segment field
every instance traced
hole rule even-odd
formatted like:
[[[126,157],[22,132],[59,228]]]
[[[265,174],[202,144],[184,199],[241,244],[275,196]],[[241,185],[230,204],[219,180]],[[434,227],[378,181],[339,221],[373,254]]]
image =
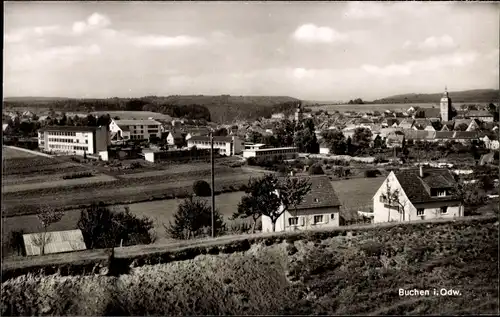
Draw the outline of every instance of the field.
[[[100,115],[109,114],[111,118],[113,118],[117,116],[121,119],[147,119],[151,117],[155,119],[173,120],[171,119],[173,118],[168,115],[163,114],[155,112],[145,111],[98,111],[96,112],[91,113],[93,114]]]
[[[347,104],[341,105],[325,104],[317,106],[312,106],[306,107],[311,109],[314,112],[320,110],[327,111],[332,114],[335,111],[343,112],[348,111],[354,111],[358,112],[369,111],[377,111],[381,112],[386,110],[397,111],[401,111],[406,110],[413,106],[413,107],[417,106],[421,108],[426,108],[439,107],[439,97],[435,103],[399,103],[377,104],[373,104],[351,105]],[[460,109],[461,103],[453,103],[453,105],[456,109]],[[474,104],[485,104],[483,103],[473,103]]]
[[[368,210],[372,205],[372,197],[383,181],[383,178],[359,178],[340,181],[333,181],[332,184],[343,206],[342,215],[347,221],[355,218],[358,210]],[[133,214],[150,218],[154,223],[154,228],[159,242],[168,240],[163,225],[168,224],[182,199],[165,199],[138,203],[120,204],[111,207],[121,211],[127,205]],[[101,197],[104,202],[107,196],[111,195],[110,191],[102,189],[97,191],[76,191],[63,198],[53,199],[51,195],[33,198],[42,202],[49,202],[54,205],[89,203],[88,197]],[[5,240],[12,231],[23,230],[27,232],[35,232],[39,230],[39,221],[35,215],[23,215],[3,218],[3,236]],[[228,226],[235,225],[243,222],[250,223],[250,220],[229,221],[243,195],[241,192],[224,193],[216,196],[216,207],[226,220]],[[141,190],[151,190],[152,186],[156,186],[160,188],[158,192],[165,192],[166,184],[157,184],[143,187],[121,188],[116,200],[122,199],[147,198],[148,193],[142,194]],[[80,213],[79,208],[74,209],[66,211],[64,217],[60,222],[53,225],[50,229],[54,231],[75,229]],[[190,190],[193,180],[179,181],[171,185],[177,188],[184,186]],[[249,174],[241,176],[241,182],[246,184]],[[230,174],[228,184],[232,183],[235,178]],[[203,198],[210,205],[210,198]],[[24,197],[23,204],[30,203]],[[36,202],[32,203],[32,208],[36,207]],[[221,184],[219,177],[217,183]],[[37,211],[33,208],[32,213]]]
[[[164,264],[148,265],[133,268],[130,272],[117,276],[32,276],[22,276],[2,283],[2,315],[149,315],[402,315],[470,315],[497,314],[499,309],[498,258],[498,218],[486,221],[465,221],[378,226],[360,230],[340,229],[337,234],[291,234],[281,243],[273,241],[273,236],[259,243],[248,239],[246,248],[239,252],[232,252],[230,242],[222,253],[194,255],[188,259]],[[400,296],[400,290],[429,290],[428,295],[412,296]],[[189,253],[185,249],[175,251],[181,256]],[[192,254],[208,249],[201,247]]]
[[[8,147],[3,146],[2,149],[2,158],[3,160],[7,159],[24,158],[28,158],[37,157],[35,156],[37,155],[26,152],[18,150]]]

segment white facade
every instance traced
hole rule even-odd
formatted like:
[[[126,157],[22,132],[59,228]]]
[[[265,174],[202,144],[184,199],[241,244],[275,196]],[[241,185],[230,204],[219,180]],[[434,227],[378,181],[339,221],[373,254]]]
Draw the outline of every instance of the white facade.
[[[319,153],[322,154],[330,154],[330,148],[326,146],[322,145],[321,144],[319,151],[320,149]]]
[[[116,120],[112,119],[110,126],[110,134],[117,134],[121,138],[125,140],[149,140],[153,137],[161,137],[162,127],[161,123],[154,120]]]
[[[39,148],[43,149],[46,151],[82,155],[85,153],[90,154],[97,154],[100,152],[107,151],[107,147],[109,143],[109,138],[107,129],[105,126],[99,127],[74,127],[57,126],[53,127],[47,127],[38,131],[38,138]]]
[[[298,149],[295,147],[285,147],[281,148],[268,148],[252,149],[244,150],[243,153],[243,158],[258,157],[268,157],[281,155],[282,156],[289,157],[293,157],[298,154]]]
[[[229,137],[214,137],[213,145],[214,149],[218,149],[221,155],[230,156],[240,154],[242,151],[243,146],[241,140],[236,136]],[[195,147],[199,149],[211,149],[211,144],[210,137],[191,137],[187,142],[189,148]]]
[[[310,209],[305,213],[302,211],[298,211],[296,216],[286,210],[277,220],[275,226],[275,232],[300,230],[304,230],[339,227],[340,223],[339,222],[340,214],[339,207],[333,207],[329,208],[324,208]],[[263,215],[262,218],[262,232],[272,232],[272,223],[270,218]]]
[[[488,149],[493,150],[498,150],[500,147],[499,141],[494,139],[493,140],[489,139],[489,137],[488,136],[484,136],[481,140],[485,143],[485,147]]]
[[[417,203],[413,204],[408,198],[393,171],[391,172],[374,195],[373,200],[374,223],[389,222],[393,221],[398,222],[419,220],[439,218],[451,218],[463,216],[463,206],[455,202],[435,202]],[[393,204],[393,207],[388,206],[384,201],[382,195],[388,192],[387,184],[389,184],[389,191],[392,192],[399,189],[399,198],[400,204]],[[401,211],[400,213],[397,209]]]

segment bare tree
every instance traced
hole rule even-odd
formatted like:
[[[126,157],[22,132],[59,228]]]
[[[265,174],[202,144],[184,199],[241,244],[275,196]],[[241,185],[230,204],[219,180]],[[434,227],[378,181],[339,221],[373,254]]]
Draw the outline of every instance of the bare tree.
[[[42,232],[36,234],[32,239],[32,243],[36,246],[40,248],[40,255],[45,255],[45,248],[46,244],[50,242],[51,237],[48,233],[48,229],[52,223],[56,223],[60,221],[64,215],[64,212],[60,211],[57,211],[53,208],[49,206],[41,206],[37,215],[37,217],[41,224],[42,228]]]
[[[399,189],[392,189],[389,183],[390,182],[386,182],[386,190],[381,195],[388,210],[388,222],[392,221],[391,220],[391,207],[396,207],[400,217],[400,221],[406,221],[406,208],[408,204],[408,200],[401,197]]]

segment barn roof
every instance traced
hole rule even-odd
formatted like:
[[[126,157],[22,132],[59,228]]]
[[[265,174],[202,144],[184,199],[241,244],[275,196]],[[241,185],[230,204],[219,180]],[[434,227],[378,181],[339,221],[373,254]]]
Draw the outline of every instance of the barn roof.
[[[59,231],[51,232],[47,232],[45,250],[45,254],[67,252],[85,250],[86,246],[84,240],[81,230],[77,229],[75,230]],[[32,233],[28,234],[24,234],[23,239],[27,255],[40,255],[42,249],[38,246],[37,239],[39,242],[41,233]]]

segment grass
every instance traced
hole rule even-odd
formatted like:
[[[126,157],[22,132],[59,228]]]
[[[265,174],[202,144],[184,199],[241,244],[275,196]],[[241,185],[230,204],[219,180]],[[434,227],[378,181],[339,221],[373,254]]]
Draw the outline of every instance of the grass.
[[[348,211],[352,209],[356,211],[359,210],[365,211],[373,206],[373,196],[380,187],[385,179],[384,177],[378,177],[376,178],[356,178],[339,181],[333,181],[332,184],[342,205],[343,210]]]
[[[102,115],[108,114],[113,118],[117,116],[122,120],[129,119],[139,119],[137,120],[143,119],[147,119],[151,117],[155,119],[163,119],[170,120],[173,118],[167,115],[155,112],[145,111],[96,111],[98,112],[93,112],[93,114]]]
[[[25,158],[28,158],[37,157],[36,155],[31,153],[18,150],[8,147],[3,146],[2,149],[2,158],[5,159]]]
[[[325,315],[472,314],[496,314],[498,310],[498,218],[487,221],[463,221],[372,227],[368,230],[351,231],[351,235],[340,235],[321,238],[321,233],[308,237],[303,234],[277,244],[255,243],[241,252],[213,255],[199,255],[191,259],[133,268],[129,273],[116,276],[43,276],[25,275],[2,283],[2,315],[265,315],[270,314]],[[401,289],[454,289],[462,293],[458,296],[402,297],[397,293]]]
[[[33,190],[45,189],[52,188],[63,188],[77,185],[98,183],[113,182],[117,180],[113,177],[105,175],[96,175],[96,176],[84,178],[66,179],[62,179],[49,181],[45,180],[44,182],[34,183],[25,183],[13,185],[2,186],[2,190],[3,194]]]

